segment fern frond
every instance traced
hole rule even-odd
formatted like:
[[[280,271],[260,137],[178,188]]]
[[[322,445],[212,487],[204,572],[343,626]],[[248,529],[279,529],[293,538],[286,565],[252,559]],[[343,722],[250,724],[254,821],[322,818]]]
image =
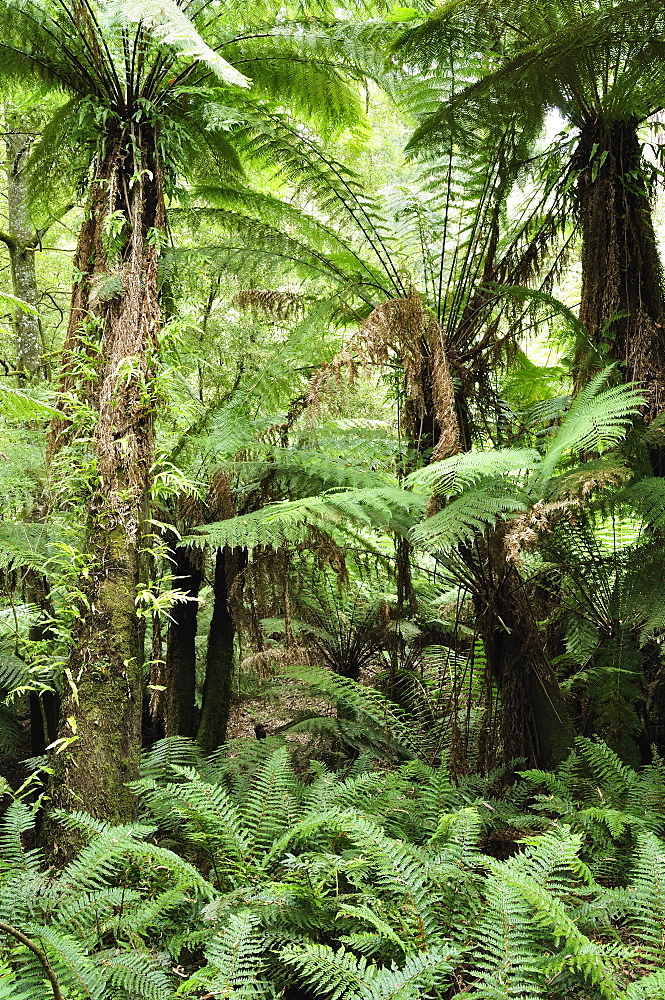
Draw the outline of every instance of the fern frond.
[[[294,823],[293,809],[297,796],[296,783],[290,766],[288,749],[284,747],[277,750],[269,757],[254,777],[248,790],[243,799],[242,810],[247,832],[248,855],[261,854],[270,849],[275,840]]]
[[[264,935],[259,929],[259,917],[255,914],[246,912],[231,915],[224,927],[206,945],[207,968],[202,971],[201,980],[211,992],[222,997],[232,997],[238,1000],[253,1000],[260,988],[260,973],[265,961],[263,951],[265,944]],[[195,974],[194,981],[198,978]]]
[[[224,788],[203,779],[193,768],[181,767],[173,765],[172,770],[179,779],[162,785],[151,779],[142,779],[132,784],[132,788],[146,803],[159,823],[167,829],[177,829],[180,836],[194,847],[208,846],[230,859],[240,860],[248,855],[251,845],[250,835],[246,828],[241,814]]]
[[[250,86],[251,81],[230,64],[205,42],[190,19],[184,12],[182,7],[173,0],[124,0],[120,3],[106,1],[106,13],[109,18],[109,26],[114,21],[119,24],[132,25],[146,25],[158,42],[176,49],[185,57],[190,60],[204,63],[225,85],[245,88]]]
[[[411,538],[415,544],[431,551],[447,552],[473,540],[475,535],[494,525],[500,519],[514,516],[527,510],[530,506],[528,495],[517,483],[501,480],[492,480],[488,483],[471,488],[448,503],[443,509],[414,527],[411,532]]]
[[[450,497],[485,479],[497,479],[501,476],[535,468],[541,463],[541,457],[538,452],[532,449],[499,449],[489,452],[465,452],[431,464],[410,474],[404,482],[408,485],[413,485],[423,492],[428,491]]]
[[[22,801],[14,800],[7,808],[0,827],[0,874],[4,872],[14,874],[18,871],[26,873],[34,872],[41,866],[42,860],[41,852],[36,850],[26,850],[22,841],[22,835],[34,829],[35,820],[33,812]]]
[[[102,971],[108,985],[119,1000],[165,1000],[174,993],[173,985],[152,954],[134,949],[130,952],[125,950],[119,954],[111,952],[99,952],[95,957],[95,962]]]
[[[368,1000],[372,999],[371,984],[371,966],[364,957],[357,957],[342,947],[335,951],[330,946],[313,943],[303,950],[289,945],[281,951],[280,958],[309,986],[332,1000]]]
[[[2,960],[0,960],[0,1000],[32,1000],[34,994],[27,992],[21,990],[19,981],[14,971]]]
[[[631,983],[620,996],[620,1000],[665,1000],[665,970],[661,969],[639,979]]]
[[[636,782],[636,774],[632,769],[623,763],[617,754],[613,751],[601,740],[593,741],[584,737],[577,737],[575,743],[576,749],[583,758],[591,771],[594,780],[601,783],[603,794],[610,804],[620,807],[625,803],[627,795]]]
[[[341,491],[297,500],[274,503],[249,514],[202,526],[196,530],[200,534],[185,536],[181,544],[200,546],[208,544],[215,548],[224,546],[253,548],[258,545],[272,545],[277,548],[282,545],[304,540],[311,526],[318,526],[324,530],[331,524],[340,526],[346,518],[360,525],[394,528],[402,517],[407,523],[424,510],[425,497],[394,486],[375,489]]]
[[[36,396],[0,383],[0,413],[12,419],[24,421],[35,420],[50,420],[52,416],[58,412],[55,408]]]
[[[640,406],[644,404],[644,396],[630,384],[603,389],[611,369],[607,369],[594,377],[576,396],[545,456],[535,478],[535,490],[541,491],[552,474],[556,465],[566,453],[592,450],[602,453],[622,439]]]
[[[630,892],[628,896],[630,909],[626,921],[632,932],[639,941],[641,950],[650,966],[657,969],[661,967],[665,958],[665,844],[651,833],[637,833],[629,884]]]
[[[105,979],[79,942],[73,937],[45,924],[34,925],[28,924],[25,930],[28,936],[39,940],[60,984],[78,998],[85,1000],[106,1000],[106,988]],[[28,952],[22,961],[21,975],[35,983],[40,983],[43,979],[43,967],[32,953]]]

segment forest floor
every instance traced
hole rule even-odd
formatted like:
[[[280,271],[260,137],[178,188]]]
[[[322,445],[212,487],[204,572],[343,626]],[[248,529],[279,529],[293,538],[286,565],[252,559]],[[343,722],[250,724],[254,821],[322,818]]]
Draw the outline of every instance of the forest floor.
[[[272,677],[264,680],[248,677],[244,685],[239,685],[232,703],[228,732],[228,739],[246,738],[273,734],[287,724],[313,714],[331,716],[335,714],[335,708],[328,699],[315,698],[304,690],[298,682],[289,678]],[[299,741],[303,738],[293,734],[291,739]]]

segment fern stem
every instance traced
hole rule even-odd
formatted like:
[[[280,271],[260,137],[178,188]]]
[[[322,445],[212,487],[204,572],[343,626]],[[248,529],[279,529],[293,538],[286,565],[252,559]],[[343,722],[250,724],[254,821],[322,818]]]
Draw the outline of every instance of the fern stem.
[[[60,989],[57,978],[44,952],[37,946],[33,940],[11,925],[0,922],[0,931],[12,936],[35,954],[42,966],[51,986],[55,1000],[64,1000],[64,997]]]

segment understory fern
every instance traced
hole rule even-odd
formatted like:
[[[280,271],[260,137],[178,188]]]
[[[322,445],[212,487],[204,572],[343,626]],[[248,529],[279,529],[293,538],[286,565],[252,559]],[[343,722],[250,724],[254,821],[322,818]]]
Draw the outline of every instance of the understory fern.
[[[288,744],[274,736],[202,758],[185,739],[160,742],[146,755],[142,778],[133,785],[141,804],[140,822],[116,828],[81,814],[60,817],[85,843],[78,855],[59,871],[47,867],[39,850],[31,846],[33,811],[24,801],[10,802],[0,832],[0,999],[39,1000],[53,992],[44,962],[66,1000],[163,1000],[210,995],[235,1000],[277,1000],[301,989],[310,1000],[444,1000],[460,994],[479,1000],[559,1000],[563,995],[588,1000],[638,1000],[665,997],[665,845],[641,804],[642,794],[657,807],[662,781],[660,761],[638,773],[629,769],[603,744],[582,740],[556,775],[528,770],[503,793],[472,777],[451,781],[446,764],[435,766],[413,759],[383,771],[361,763],[341,775],[319,762],[294,766]]]

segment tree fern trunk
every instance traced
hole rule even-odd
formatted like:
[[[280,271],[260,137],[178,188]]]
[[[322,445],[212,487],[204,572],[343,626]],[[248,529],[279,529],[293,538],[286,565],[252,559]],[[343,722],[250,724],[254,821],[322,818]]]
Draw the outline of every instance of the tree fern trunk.
[[[478,626],[486,653],[487,667],[499,690],[501,718],[501,739],[504,761],[523,756],[530,765],[551,769],[565,759],[574,743],[574,731],[569,713],[547,654],[546,643],[536,617],[532,593],[527,592],[515,566],[507,561],[505,549],[505,526],[494,531],[485,550],[481,565],[473,558],[474,574],[477,584],[475,599],[478,616]]]
[[[244,552],[219,548],[216,554],[214,580],[214,608],[209,632],[206,667],[201,716],[196,739],[204,753],[210,753],[219,748],[226,739],[231,701],[235,630],[235,625],[229,602],[229,591],[242,567]]]
[[[5,134],[6,160],[8,233],[1,235],[9,251],[13,294],[37,310],[39,300],[35,267],[35,252],[37,244],[37,235],[29,217],[27,182],[25,167],[30,151],[30,136],[22,132],[19,127],[14,127],[9,114]],[[41,357],[41,333],[39,315],[15,308],[12,320],[16,346],[17,370],[28,376],[34,375],[39,369]]]
[[[576,382],[582,382],[609,359],[620,363],[624,379],[639,382],[647,398],[643,417],[648,425],[665,410],[665,301],[660,260],[654,231],[649,193],[636,119],[611,124],[591,123],[583,128],[575,155],[575,165],[580,171],[578,186],[579,208],[582,233],[582,288],[580,319],[589,332],[589,345],[579,345],[575,360]],[[641,742],[649,742],[661,728],[665,713],[665,689],[659,682],[660,668],[654,672],[647,656],[642,681],[645,708],[642,712],[646,733]],[[665,477],[665,431],[655,427],[646,438],[654,475]]]
[[[177,604],[171,609],[168,633],[166,663],[166,734],[193,737],[195,730],[196,644],[198,613],[197,599],[203,578],[200,554],[194,549],[176,547],[173,551],[173,565],[174,587],[184,592],[190,599]]]
[[[641,147],[637,134],[637,120],[608,124],[592,122],[583,128],[574,157],[574,166],[579,170],[578,193],[582,240],[582,286],[580,319],[589,332],[589,344],[579,344],[575,359],[575,376],[579,384],[610,360],[620,362],[625,380],[641,382],[647,395],[646,420],[650,421],[665,408],[665,307],[660,260],[656,243]],[[652,446],[651,455],[656,475],[665,475],[665,446]]]
[[[93,181],[89,213],[81,231],[75,260],[81,276],[74,288],[61,388],[94,408],[96,416],[92,440],[92,473],[89,480],[88,518],[79,589],[81,615],[72,633],[67,669],[70,687],[64,699],[59,734],[61,751],[53,757],[51,803],[69,809],[80,808],[117,823],[129,820],[134,814],[134,801],[125,784],[138,774],[143,678],[143,629],[135,601],[142,575],[154,441],[153,358],[160,321],[157,287],[157,252],[150,233],[164,228],[165,214],[155,134],[136,125],[131,139],[124,133],[110,142]],[[73,438],[69,403],[61,396],[61,414],[52,424],[50,447],[52,461],[71,461],[62,448]],[[111,212],[122,221],[122,240],[109,247],[107,219]],[[88,377],[92,366],[97,378]]]

